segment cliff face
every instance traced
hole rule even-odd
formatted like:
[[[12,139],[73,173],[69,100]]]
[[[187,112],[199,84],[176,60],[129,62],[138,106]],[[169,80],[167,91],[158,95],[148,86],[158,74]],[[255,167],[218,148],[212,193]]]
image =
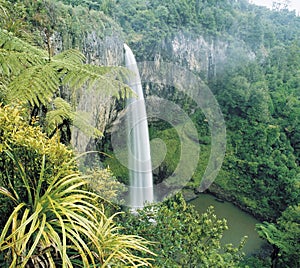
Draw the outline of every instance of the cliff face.
[[[202,73],[208,76],[210,71],[214,75],[216,71],[216,66],[220,64],[225,61],[226,57],[226,51],[229,45],[229,44],[223,41],[219,40],[208,40],[201,36],[194,36],[191,34],[181,32],[177,34],[171,39],[164,41],[162,45],[162,53],[168,53],[168,57],[170,57],[173,62],[194,72]]]
[[[112,66],[117,66],[123,64],[123,44],[124,42],[120,32],[115,31],[111,34],[106,35],[101,37],[94,31],[90,32],[87,32],[82,41],[83,45],[82,50],[83,54],[86,56],[88,63],[99,65]]]
[[[230,40],[223,38],[210,38],[186,32],[180,32],[170,37],[155,45],[156,48],[150,56],[154,62],[140,62],[140,70],[143,81],[148,83],[149,71],[153,73],[153,70],[147,70],[148,66],[153,65],[153,68],[160,69],[160,73],[155,78],[156,86],[150,86],[145,88],[146,95],[157,95],[166,99],[171,100],[180,105],[183,101],[184,96],[177,91],[176,84],[182,88],[189,87],[192,82],[188,76],[192,74],[200,78],[201,82],[208,84],[210,79],[221,75],[228,68],[233,68],[241,62],[251,61],[256,57],[255,53],[241,40]],[[173,72],[177,67],[182,70],[178,73]],[[165,87],[165,85],[174,85],[176,88]],[[168,70],[162,71],[162,68],[168,68]]]
[[[249,60],[253,59],[255,57],[255,53],[250,50],[242,40],[230,40],[219,37],[220,38],[211,38],[193,34],[194,33],[187,33],[179,32],[171,38],[165,39],[158,47],[157,51],[155,51],[153,57],[155,62],[166,61],[171,62],[189,70],[193,72],[201,75],[203,79],[215,76],[223,71],[229,61],[235,61],[237,62],[244,59]]]
[[[94,32],[89,32],[83,40],[83,47],[82,51],[87,58],[88,62],[92,64],[110,66],[117,66],[122,64],[123,54],[123,40],[118,34],[106,36],[101,38]],[[116,98],[104,96],[101,92],[96,90],[86,91],[83,88],[78,101],[77,111],[85,112],[88,116],[87,120],[91,125],[95,127],[103,133],[107,125],[109,125],[117,115],[117,112],[115,108],[116,102]],[[95,150],[95,146],[94,139],[86,136],[77,129],[73,129],[72,142],[74,146],[79,152],[83,152],[91,150]]]
[[[216,39],[206,39],[202,36],[195,36],[191,34],[179,32],[171,38],[163,41],[154,52],[154,65],[158,65],[164,62],[170,62],[197,74],[201,75],[205,80],[217,75],[223,71],[229,61],[238,61],[247,58],[248,60],[256,56],[240,41],[230,42],[226,40]],[[123,40],[121,32],[114,30],[109,34],[100,37],[95,31],[86,32],[82,40],[82,51],[86,56],[89,63],[100,65],[122,65],[123,61]],[[96,91],[88,92],[83,92],[80,98],[77,110],[88,112],[90,116],[88,120],[93,125],[103,132],[105,131],[107,126],[111,124],[118,114],[116,107],[116,100],[112,98],[104,98],[102,94]],[[174,92],[166,89],[163,85],[174,84],[169,82],[155,87],[150,88],[146,95],[158,95],[164,98],[169,99],[179,104],[182,102],[182,94],[174,94]],[[77,150],[81,152],[94,149],[94,141],[77,130],[73,130],[73,143]],[[146,73],[141,64],[140,66],[140,73]],[[190,80],[186,77],[181,77],[185,82]],[[165,81],[164,79],[157,81],[158,84]]]
[[[63,21],[59,21],[52,37],[52,46],[55,54],[67,49],[74,48],[79,49],[85,56],[88,63],[102,66],[119,66],[123,64],[123,35],[122,31],[114,21],[102,13],[79,7],[72,8],[58,3],[58,8]],[[88,91],[83,88],[78,95],[77,112],[84,113],[86,119],[91,125],[104,132],[106,126],[115,118],[117,113],[115,107],[116,102],[115,98],[105,95],[97,89]],[[95,149],[94,139],[87,136],[75,127],[72,132],[72,144],[78,152],[83,152]]]

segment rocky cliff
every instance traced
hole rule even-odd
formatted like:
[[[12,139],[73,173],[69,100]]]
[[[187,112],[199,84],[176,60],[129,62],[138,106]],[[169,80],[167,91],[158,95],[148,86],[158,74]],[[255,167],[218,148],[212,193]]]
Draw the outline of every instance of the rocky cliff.
[[[123,54],[123,40],[117,32],[113,35],[107,35],[102,38],[97,35],[96,32],[88,32],[83,41],[83,47],[82,51],[87,58],[89,63],[100,65],[113,66],[118,66],[122,64]],[[83,88],[78,101],[77,111],[87,112],[89,123],[104,133],[106,126],[111,123],[118,113],[115,108],[116,102],[116,98],[109,96],[104,96],[102,92],[96,90],[86,91]],[[72,140],[74,147],[80,152],[95,150],[95,146],[94,139],[85,135],[77,129],[73,130]]]
[[[88,63],[102,66],[119,66],[123,64],[123,46],[124,40],[122,31],[118,25],[111,19],[102,13],[81,7],[70,7],[57,2],[57,8],[60,14],[60,18],[57,22],[54,33],[51,39],[54,53],[58,53],[61,51],[72,48],[79,49],[85,56]],[[116,116],[116,111],[115,107],[116,99],[95,89],[87,91],[83,88],[78,95],[77,111],[85,114],[86,119],[91,125],[104,132],[105,128]],[[72,143],[76,150],[80,152],[90,151],[95,149],[94,139],[87,136],[75,128],[72,132]]]
[[[157,47],[156,51],[154,51],[152,57],[157,64],[162,61],[171,62],[189,70],[193,72],[201,75],[202,79],[208,79],[211,77],[215,76],[223,71],[229,61],[251,60],[251,59],[255,58],[255,53],[249,49],[245,43],[241,40],[229,40],[228,38],[216,37],[213,38],[202,35],[197,35],[193,33],[180,31],[172,36],[163,40]]]

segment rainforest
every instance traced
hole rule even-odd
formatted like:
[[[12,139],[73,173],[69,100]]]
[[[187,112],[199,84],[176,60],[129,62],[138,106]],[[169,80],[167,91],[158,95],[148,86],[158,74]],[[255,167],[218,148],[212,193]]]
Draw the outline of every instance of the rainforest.
[[[257,6],[246,0],[150,0],[0,0],[0,267],[197,267],[300,268],[300,18],[295,11],[288,10],[288,1],[274,1],[273,9]],[[130,181],[125,151],[127,147],[122,135],[127,132],[120,128],[129,98],[137,98],[127,82],[131,74],[124,64],[124,43],[130,47],[137,61],[148,114],[148,125],[151,148],[154,201],[132,212],[126,198]],[[251,240],[243,226],[241,216],[253,223],[251,230],[260,242],[256,248],[246,249]],[[232,210],[231,220],[218,211]],[[229,234],[229,230],[237,236],[238,242]],[[204,206],[208,200],[213,200],[212,205]]]

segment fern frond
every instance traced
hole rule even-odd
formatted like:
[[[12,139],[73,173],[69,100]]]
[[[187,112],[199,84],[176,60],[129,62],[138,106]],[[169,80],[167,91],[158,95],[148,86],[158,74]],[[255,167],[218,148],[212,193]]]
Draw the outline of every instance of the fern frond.
[[[5,30],[0,29],[0,48],[9,51],[21,52],[25,52],[39,56],[42,58],[47,58],[48,56],[47,52],[44,50],[38,48],[24,41],[19,38],[15,37],[12,33],[8,32]]]
[[[125,68],[115,67],[107,67],[84,64],[85,58],[81,52],[73,49],[65,51],[55,56],[50,60],[46,51],[37,48],[23,41],[4,30],[0,30],[0,75],[9,77],[12,81],[7,88],[8,92],[7,97],[9,101],[18,99],[22,101],[27,101],[32,105],[41,106],[39,105],[49,103],[60,85],[65,85],[70,87],[72,91],[71,97],[77,89],[84,87],[88,89],[98,89],[103,91],[103,95],[118,96],[121,91],[125,95],[131,91],[122,81],[127,71]]]
[[[9,92],[8,91],[7,97],[9,101],[17,100],[24,101],[28,101],[32,106],[35,105],[38,107],[42,104],[45,105],[51,101],[53,94],[57,91],[60,84],[59,82],[59,78],[56,71],[52,67],[48,62],[47,64],[34,66],[25,70],[15,79],[9,84],[8,88]]]
[[[23,70],[27,68],[47,61],[47,54],[45,51],[31,45],[14,36],[10,33],[4,30],[0,30],[0,74],[8,76],[17,75]]]
[[[83,64],[74,64],[70,59],[66,60],[58,60],[54,60],[45,62],[29,67],[21,72],[9,85],[7,97],[10,102],[17,99],[21,101],[27,101],[32,105],[36,105],[38,108],[41,104],[45,105],[50,102],[54,94],[58,89],[60,85],[68,86],[74,91],[84,86],[88,89],[95,88],[103,91],[103,95],[118,96],[119,92],[130,92],[131,90],[121,81],[115,79],[117,76],[118,72],[122,72],[122,69],[119,70],[115,67],[106,67]],[[75,55],[75,53],[70,54]]]
[[[88,119],[89,115],[88,113],[76,112],[74,111],[69,103],[63,99],[59,97],[54,99],[52,104],[53,110],[47,112],[46,119],[46,132],[49,134],[53,132],[60,124],[62,124],[65,119],[70,120],[74,126],[81,130],[83,133],[89,137],[95,137],[93,138],[99,137],[104,134],[96,128],[91,125]]]
[[[103,136],[103,133],[99,130],[91,125],[91,124],[88,119],[90,115],[89,113],[83,112],[76,112],[74,113],[73,126],[77,127],[80,131],[86,135],[86,136],[95,138]]]
[[[4,75],[9,77],[13,75],[15,76],[20,74],[21,71],[27,68],[38,64],[42,64],[45,60],[37,55],[26,52],[22,52],[10,51],[4,49],[0,49],[0,74]]]
[[[47,112],[46,117],[46,132],[50,133],[59,125],[63,123],[64,119],[73,119],[74,115],[74,112],[73,112],[70,104],[61,98],[58,97],[54,99],[52,104],[53,110]]]
[[[86,59],[84,55],[78,50],[74,49],[71,49],[64,51],[56,55],[51,59],[54,61],[59,61],[68,62],[72,64],[84,64],[84,63]]]
[[[0,3],[0,20],[1,22],[6,19],[7,19],[7,15],[8,13],[7,9],[4,4],[5,4],[5,2],[1,0]]]
[[[7,89],[8,82],[6,78],[0,75],[0,103],[2,103],[5,99],[7,97],[5,97],[7,93],[8,90]]]
[[[118,96],[120,91],[126,92],[130,92],[132,90],[121,81],[116,79],[119,77],[123,77],[126,72],[125,68],[117,67],[108,67],[85,64],[77,65],[73,64],[69,62],[53,59],[52,63],[53,67],[60,71],[61,81],[62,85],[68,86],[74,91],[85,86],[87,90],[94,89],[102,90],[104,96],[105,95]]]

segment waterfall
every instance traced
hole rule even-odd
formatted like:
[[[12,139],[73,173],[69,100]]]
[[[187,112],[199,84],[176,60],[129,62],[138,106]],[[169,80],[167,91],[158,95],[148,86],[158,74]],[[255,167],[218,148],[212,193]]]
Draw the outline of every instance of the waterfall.
[[[125,57],[125,64],[130,72],[127,83],[136,95],[127,100],[127,127],[128,131],[127,134],[128,156],[129,176],[130,180],[129,191],[130,205],[133,210],[144,207],[145,202],[149,203],[153,203],[153,185],[152,170],[149,139],[148,126],[145,104],[141,82],[136,60],[130,48],[124,43]]]

